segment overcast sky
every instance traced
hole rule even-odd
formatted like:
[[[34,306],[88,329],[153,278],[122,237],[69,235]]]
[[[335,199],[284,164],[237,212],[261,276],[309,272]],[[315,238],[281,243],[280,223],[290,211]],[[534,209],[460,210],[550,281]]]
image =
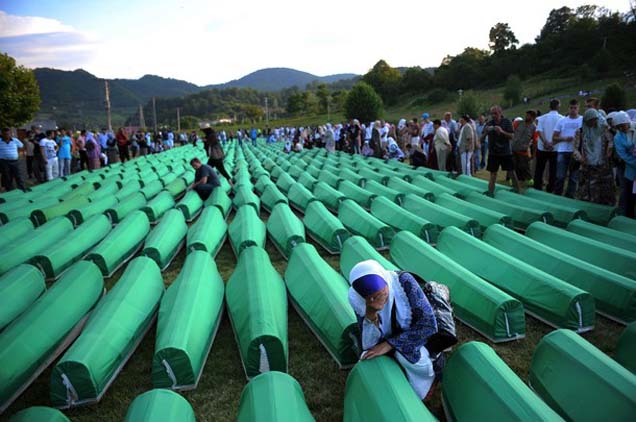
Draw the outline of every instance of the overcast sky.
[[[0,52],[7,52],[27,67],[51,67],[68,70],[82,68],[102,78],[136,78],[149,74],[186,80],[201,85],[226,82],[265,67],[290,67],[322,76],[335,73],[364,73],[381,58],[393,66],[438,66],[446,54],[457,55],[467,46],[487,48],[489,29],[498,22],[507,22],[521,43],[534,42],[551,9],[566,5],[573,8],[591,1],[508,1],[434,2],[395,0],[389,1],[305,0],[212,0],[0,0]],[[605,0],[598,5],[623,12],[628,10],[628,0]]]

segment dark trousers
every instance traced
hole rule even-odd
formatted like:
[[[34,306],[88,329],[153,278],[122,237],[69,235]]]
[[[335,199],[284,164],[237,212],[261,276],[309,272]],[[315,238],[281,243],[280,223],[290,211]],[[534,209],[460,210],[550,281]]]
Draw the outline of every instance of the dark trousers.
[[[210,158],[207,164],[217,169],[221,175],[227,179],[229,181],[231,181],[231,177],[227,172],[224,166],[223,159],[218,159]]]
[[[557,153],[553,151],[543,151],[537,150],[534,180],[534,189],[543,190],[543,177],[545,170],[546,164],[548,164],[548,183],[546,187],[546,192],[553,192],[556,180],[557,160]]]
[[[47,180],[46,175],[46,168],[45,170],[46,161],[41,158],[38,156],[34,156],[33,165],[33,171],[35,179],[39,182],[44,182]]]
[[[27,173],[27,177],[32,178],[33,176],[33,165],[34,157],[32,156],[26,156]]]
[[[119,156],[122,163],[130,159],[129,149],[128,145],[118,145]]]
[[[87,151],[85,150],[81,150],[79,151],[80,161],[80,170],[83,170],[88,168],[88,158]]]
[[[629,218],[636,218],[636,194],[633,193],[633,189],[634,181],[625,178],[623,188],[623,195],[625,202],[624,215]]]
[[[199,184],[194,187],[194,189],[203,201],[207,200],[210,195],[212,192],[216,187],[215,185],[209,184]]]
[[[0,159],[0,172],[2,176],[2,186],[8,191],[13,190],[13,182],[15,179],[17,187],[21,190],[24,190],[25,188],[19,167],[19,160],[12,160]]]

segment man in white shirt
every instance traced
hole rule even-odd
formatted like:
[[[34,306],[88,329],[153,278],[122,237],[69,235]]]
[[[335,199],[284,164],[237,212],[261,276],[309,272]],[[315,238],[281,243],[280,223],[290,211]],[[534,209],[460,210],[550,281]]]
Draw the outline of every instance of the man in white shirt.
[[[554,128],[563,117],[558,111],[560,106],[560,101],[554,98],[550,102],[550,112],[538,118],[537,132],[539,136],[537,148],[537,158],[534,177],[534,189],[543,190],[544,173],[546,164],[548,164],[548,183],[546,187],[546,192],[553,192],[556,179],[557,155],[556,151],[554,150],[553,139]]]
[[[554,129],[552,140],[555,149],[557,153],[557,164],[556,179],[553,194],[562,195],[564,189],[566,176],[569,174],[568,186],[565,195],[566,197],[573,198],[576,191],[578,179],[578,169],[570,168],[571,161],[574,148],[574,141],[576,136],[582,125],[582,116],[579,115],[579,105],[576,99],[570,101],[569,106],[569,114],[558,122]]]
[[[57,143],[53,140],[55,135],[54,131],[50,130],[46,132],[46,137],[41,140],[40,145],[41,151],[45,161],[46,175],[48,181],[55,179],[59,176],[59,170],[57,154]]]

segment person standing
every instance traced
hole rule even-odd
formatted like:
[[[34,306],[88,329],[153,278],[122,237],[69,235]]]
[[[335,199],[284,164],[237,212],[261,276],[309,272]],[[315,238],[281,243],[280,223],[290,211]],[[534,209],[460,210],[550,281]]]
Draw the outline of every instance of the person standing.
[[[623,212],[626,217],[631,218],[636,218],[636,130],[632,125],[628,114],[624,112],[619,112],[614,115],[613,122],[617,130],[614,140],[614,147],[617,154],[625,163],[623,193],[622,198],[624,202]]]
[[[24,146],[21,141],[11,135],[11,130],[8,128],[3,128],[0,143],[0,173],[2,176],[2,186],[6,191],[10,191],[14,189],[13,185],[15,180],[17,188],[24,191],[25,188],[19,166],[19,150],[23,148]]]
[[[511,140],[513,137],[513,129],[511,121],[504,117],[500,106],[496,105],[490,109],[492,119],[486,124],[481,137],[489,136],[489,148],[487,169],[490,174],[488,189],[488,194],[494,197],[495,185],[499,168],[507,172],[507,177],[512,178],[515,189],[519,192],[519,184],[514,169],[511,146]]]
[[[62,128],[62,136],[60,142],[58,153],[59,175],[62,177],[71,175],[71,162],[72,156],[71,152],[72,146],[72,140],[70,136],[70,132]]]
[[[99,143],[95,139],[91,132],[87,132],[85,144],[85,148],[86,154],[87,159],[88,169],[91,170],[99,169],[101,164],[100,160],[101,156],[101,149]]]
[[[357,119],[353,119],[350,124],[347,130],[347,134],[351,149],[353,154],[360,154],[361,150],[361,132],[362,132],[361,128],[360,123]]]
[[[452,117],[452,112],[446,112],[442,121],[442,126],[446,128],[448,132],[449,136],[449,140],[451,144],[451,150],[447,156],[447,160],[446,167],[449,171],[455,171],[459,169],[459,156],[457,148],[457,142],[459,135],[459,126],[456,121]]]
[[[537,153],[534,180],[534,188],[539,190],[543,189],[544,176],[546,164],[548,165],[548,183],[546,187],[547,192],[553,192],[556,183],[557,161],[557,153],[554,148],[553,139],[554,130],[558,122],[565,116],[559,115],[560,101],[556,99],[552,99],[549,106],[550,110],[549,113],[545,114],[538,118],[537,132],[539,136],[537,146]]]
[[[437,164],[438,169],[442,171],[446,171],[447,167],[446,166],[448,154],[452,150],[452,146],[449,139],[449,134],[447,129],[443,126],[441,121],[438,119],[433,121],[434,129],[434,135],[433,142]]]
[[[371,122],[371,137],[369,145],[373,151],[373,156],[376,158],[382,158],[384,154],[383,155],[383,150],[381,142],[381,121]]]
[[[258,133],[256,128],[252,127],[250,131],[250,135],[251,141],[253,146],[256,146],[257,142]]]
[[[35,124],[32,128],[32,136],[29,140],[33,146],[33,170],[35,178],[37,182],[42,183],[46,181],[46,160],[41,151],[40,145],[40,141],[46,137],[41,131],[41,126]]]
[[[24,144],[24,147],[26,156],[27,178],[32,179],[34,174],[33,170],[34,154],[34,146],[30,139],[32,135],[31,130],[27,134]]]
[[[467,115],[463,115],[460,119],[460,132],[457,145],[461,163],[461,173],[468,176],[472,176],[472,157],[475,146],[475,136],[473,128],[470,122],[470,117]]]
[[[53,180],[59,176],[59,167],[57,155],[57,151],[58,147],[56,142],[53,140],[56,133],[52,130],[48,130],[46,133],[46,137],[40,141],[40,146],[41,152],[46,161],[45,165],[46,173],[46,177],[47,181]]]
[[[205,135],[204,146],[209,158],[207,163],[208,165],[217,169],[221,175],[225,177],[231,186],[233,185],[231,177],[227,172],[224,166],[225,153],[213,128],[206,127],[202,129]]]
[[[476,148],[475,152],[476,156],[475,158],[476,168],[480,169],[484,169],[486,166],[486,159],[488,148],[488,137],[482,137],[483,130],[486,124],[486,120],[484,114],[480,114],[477,121],[475,126],[476,138],[479,142],[479,144]]]
[[[117,131],[116,138],[117,142],[120,161],[123,163],[130,160],[129,145],[129,140],[128,136],[123,127]]]
[[[567,116],[557,122],[554,131],[552,139],[557,153],[556,164],[556,180],[553,194],[562,195],[564,190],[566,177],[568,178],[568,183],[565,196],[573,199],[576,191],[578,175],[578,163],[572,162],[572,156],[574,149],[574,141],[577,131],[581,129],[583,117],[579,115],[579,102],[574,99],[569,102],[569,112]]]
[[[532,177],[530,169],[530,147],[533,141],[536,128],[534,124],[536,117],[536,112],[533,110],[528,110],[523,121],[520,121],[514,131],[512,141],[512,154],[514,171],[520,184],[529,181]]]

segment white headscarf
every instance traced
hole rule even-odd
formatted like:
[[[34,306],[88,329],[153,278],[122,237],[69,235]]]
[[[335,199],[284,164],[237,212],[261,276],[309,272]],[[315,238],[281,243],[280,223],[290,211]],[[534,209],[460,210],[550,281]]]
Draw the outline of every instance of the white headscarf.
[[[406,119],[403,118],[399,120],[398,124],[398,128],[399,130],[403,129],[406,125]]]

